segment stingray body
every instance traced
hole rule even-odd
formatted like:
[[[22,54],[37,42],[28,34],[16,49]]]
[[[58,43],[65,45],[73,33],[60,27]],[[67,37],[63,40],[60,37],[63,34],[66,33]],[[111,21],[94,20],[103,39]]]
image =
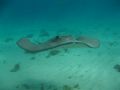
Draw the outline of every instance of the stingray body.
[[[100,46],[100,44],[99,40],[91,38],[80,36],[82,37],[75,38],[69,35],[67,36],[57,36],[47,41],[40,44],[36,44],[32,42],[27,38],[21,38],[21,39],[17,41],[17,44],[18,46],[26,51],[33,53],[47,50],[55,48],[64,46],[73,45],[73,44],[79,46],[83,45],[87,47],[94,48],[96,48]]]

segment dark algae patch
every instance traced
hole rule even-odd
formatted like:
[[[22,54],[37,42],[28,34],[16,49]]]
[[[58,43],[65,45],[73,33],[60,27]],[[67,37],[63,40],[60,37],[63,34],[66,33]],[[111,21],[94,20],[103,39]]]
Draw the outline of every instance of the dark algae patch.
[[[76,84],[75,86],[74,84],[74,88],[79,89],[80,89],[80,88],[79,84]]]
[[[22,86],[26,89],[30,89],[31,88],[30,85],[26,84],[22,84]]]
[[[117,70],[116,71],[120,72],[120,64],[116,64],[116,66],[115,64],[113,68]]]
[[[36,60],[36,56],[35,58],[34,56],[29,59],[31,60]]]
[[[73,88],[71,86],[65,85],[63,86],[63,90],[73,90]]]
[[[68,79],[72,79],[72,76],[68,76]]]
[[[69,85],[65,84],[61,86],[60,84],[60,86],[55,84],[51,84],[50,82],[29,82],[25,83],[21,83],[21,84],[16,86],[15,88],[20,90],[24,90],[22,89],[27,90],[80,90],[80,87],[78,83],[77,83],[73,85]]]
[[[65,85],[63,86],[63,90],[80,90],[80,88],[79,84],[75,84],[74,86]]]
[[[14,67],[9,71],[12,72],[16,72],[20,70],[20,64],[15,64]]]
[[[29,82],[25,83],[21,83],[21,84],[16,86],[16,88],[19,88],[19,90],[24,90],[22,89],[27,90],[62,90],[57,88],[59,88],[59,87],[55,85],[50,83],[45,83],[47,82],[43,83],[45,82]]]
[[[18,85],[14,88],[18,88],[17,89],[21,87]]]

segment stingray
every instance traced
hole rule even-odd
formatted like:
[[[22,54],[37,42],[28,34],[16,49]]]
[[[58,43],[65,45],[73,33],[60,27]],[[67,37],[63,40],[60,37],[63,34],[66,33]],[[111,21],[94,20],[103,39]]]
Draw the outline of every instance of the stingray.
[[[28,52],[33,53],[34,53],[47,50],[59,47],[71,45],[76,45],[81,47],[83,46],[93,48],[97,48],[101,45],[100,44],[99,40],[93,38],[82,36],[81,36],[77,38],[74,37],[70,35],[65,35],[67,36],[56,36],[50,39],[45,42],[38,44],[35,43],[28,39],[29,38],[24,38],[24,37],[17,41],[17,45],[21,48]]]

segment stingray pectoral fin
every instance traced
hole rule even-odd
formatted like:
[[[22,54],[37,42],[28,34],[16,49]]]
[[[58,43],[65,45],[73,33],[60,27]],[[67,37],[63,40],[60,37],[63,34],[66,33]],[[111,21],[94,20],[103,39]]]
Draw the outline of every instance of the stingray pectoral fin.
[[[21,38],[21,39],[17,41],[17,44],[18,46],[26,51],[31,52],[36,52],[40,50],[40,46],[36,44],[35,44],[28,39],[26,38]]]
[[[100,41],[96,39],[83,36],[80,37],[76,39],[81,43],[82,43],[88,46],[89,47],[94,48],[98,48],[100,45]]]
[[[43,44],[36,44],[32,42],[28,39],[27,38],[23,38],[19,40],[18,39],[17,44],[18,46],[26,51],[30,52],[31,53],[39,52],[42,51],[55,48],[58,47],[66,45],[73,43],[71,42],[66,41],[68,40],[63,40],[59,42],[53,42],[51,41],[50,43],[50,41],[42,43]]]

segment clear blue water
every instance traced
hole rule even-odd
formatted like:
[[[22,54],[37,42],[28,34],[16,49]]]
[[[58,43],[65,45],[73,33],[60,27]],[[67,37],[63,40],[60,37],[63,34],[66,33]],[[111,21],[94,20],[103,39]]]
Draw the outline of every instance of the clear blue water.
[[[120,46],[120,0],[0,0],[0,90],[120,90],[119,83],[120,85]],[[71,35],[75,37],[83,36],[93,38],[100,41],[100,47],[96,48],[91,48],[77,47],[73,46],[66,49],[65,47],[52,49],[41,52],[35,53],[26,53],[23,49],[19,47],[16,43],[20,38],[27,37],[35,43],[40,43],[48,40],[58,35],[63,35],[61,36]]]

